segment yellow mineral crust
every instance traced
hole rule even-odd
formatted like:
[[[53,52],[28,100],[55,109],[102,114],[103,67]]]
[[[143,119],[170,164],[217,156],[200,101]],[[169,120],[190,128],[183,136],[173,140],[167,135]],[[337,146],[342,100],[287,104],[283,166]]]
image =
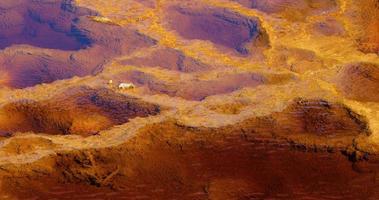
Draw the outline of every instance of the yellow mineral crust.
[[[133,154],[143,157],[143,152],[153,151],[157,144],[164,144],[174,148],[192,148],[192,141],[198,141],[217,146],[226,143],[228,138],[240,133],[245,137],[268,138],[304,146],[311,149],[334,149],[361,159],[366,154],[379,155],[379,92],[379,60],[378,5],[373,1],[335,0],[335,8],[323,10],[323,4],[310,6],[303,5],[301,12],[290,6],[279,10],[275,7],[251,8],[249,0],[75,0],[75,6],[95,11],[98,15],[87,17],[90,21],[79,26],[94,28],[88,31],[95,43],[75,52],[15,45],[0,51],[0,135],[0,178],[66,173],[66,181],[78,180],[88,183],[93,174],[97,174],[96,185],[107,186],[113,177],[112,172],[130,177],[137,177]],[[28,73],[18,62],[36,65],[54,63],[56,79],[24,87],[17,78]],[[122,160],[109,171],[103,170],[111,161],[104,159],[100,166],[68,170],[66,163],[76,158],[83,162],[92,156],[123,152],[128,160]],[[214,199],[226,196],[220,190],[227,190],[225,185],[232,183],[244,188],[253,187],[242,180],[231,180],[223,179],[210,182]],[[67,66],[61,71],[62,63],[89,64],[98,67],[73,70],[74,66]],[[136,87],[129,90],[118,89],[119,83],[133,83]],[[154,154],[148,155],[146,168],[154,166]],[[172,158],[164,157],[162,152],[162,162],[171,163]],[[170,172],[182,177],[181,170]],[[63,58],[56,61],[46,61],[53,57]],[[115,30],[123,34],[113,36]],[[237,40],[231,42],[225,38]]]

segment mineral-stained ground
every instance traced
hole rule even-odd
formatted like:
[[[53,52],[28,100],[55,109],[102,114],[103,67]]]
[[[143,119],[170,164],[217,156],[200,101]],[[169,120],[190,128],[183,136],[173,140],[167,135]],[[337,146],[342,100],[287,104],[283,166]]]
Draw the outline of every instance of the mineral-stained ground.
[[[0,199],[107,199],[111,200],[124,199],[244,200],[267,199],[379,199],[379,0],[75,0],[0,0]],[[132,83],[136,87],[131,89],[119,89],[119,83]]]

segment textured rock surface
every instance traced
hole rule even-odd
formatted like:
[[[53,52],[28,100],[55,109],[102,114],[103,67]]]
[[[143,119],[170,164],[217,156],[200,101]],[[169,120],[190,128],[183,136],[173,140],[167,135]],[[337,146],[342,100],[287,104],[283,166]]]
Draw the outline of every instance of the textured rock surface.
[[[0,199],[158,199],[378,199],[379,141],[379,103],[378,4],[376,0],[297,0],[36,0],[1,0],[0,8]],[[126,90],[118,89],[118,83],[132,82],[137,88]]]

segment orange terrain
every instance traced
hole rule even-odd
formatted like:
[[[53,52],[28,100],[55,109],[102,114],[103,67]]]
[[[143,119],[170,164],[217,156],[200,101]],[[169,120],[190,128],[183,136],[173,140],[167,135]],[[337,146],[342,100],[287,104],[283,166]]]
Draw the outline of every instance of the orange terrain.
[[[379,199],[379,1],[373,0],[207,0],[1,0],[0,5],[0,199],[10,200],[23,199],[150,199],[227,200],[284,199]]]

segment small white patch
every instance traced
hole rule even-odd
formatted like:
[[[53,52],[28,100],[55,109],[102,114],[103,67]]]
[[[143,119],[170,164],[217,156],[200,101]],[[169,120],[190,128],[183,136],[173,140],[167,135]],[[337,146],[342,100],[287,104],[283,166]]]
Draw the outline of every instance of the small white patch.
[[[135,85],[132,83],[120,83],[118,87],[120,89],[131,89],[135,88]]]

